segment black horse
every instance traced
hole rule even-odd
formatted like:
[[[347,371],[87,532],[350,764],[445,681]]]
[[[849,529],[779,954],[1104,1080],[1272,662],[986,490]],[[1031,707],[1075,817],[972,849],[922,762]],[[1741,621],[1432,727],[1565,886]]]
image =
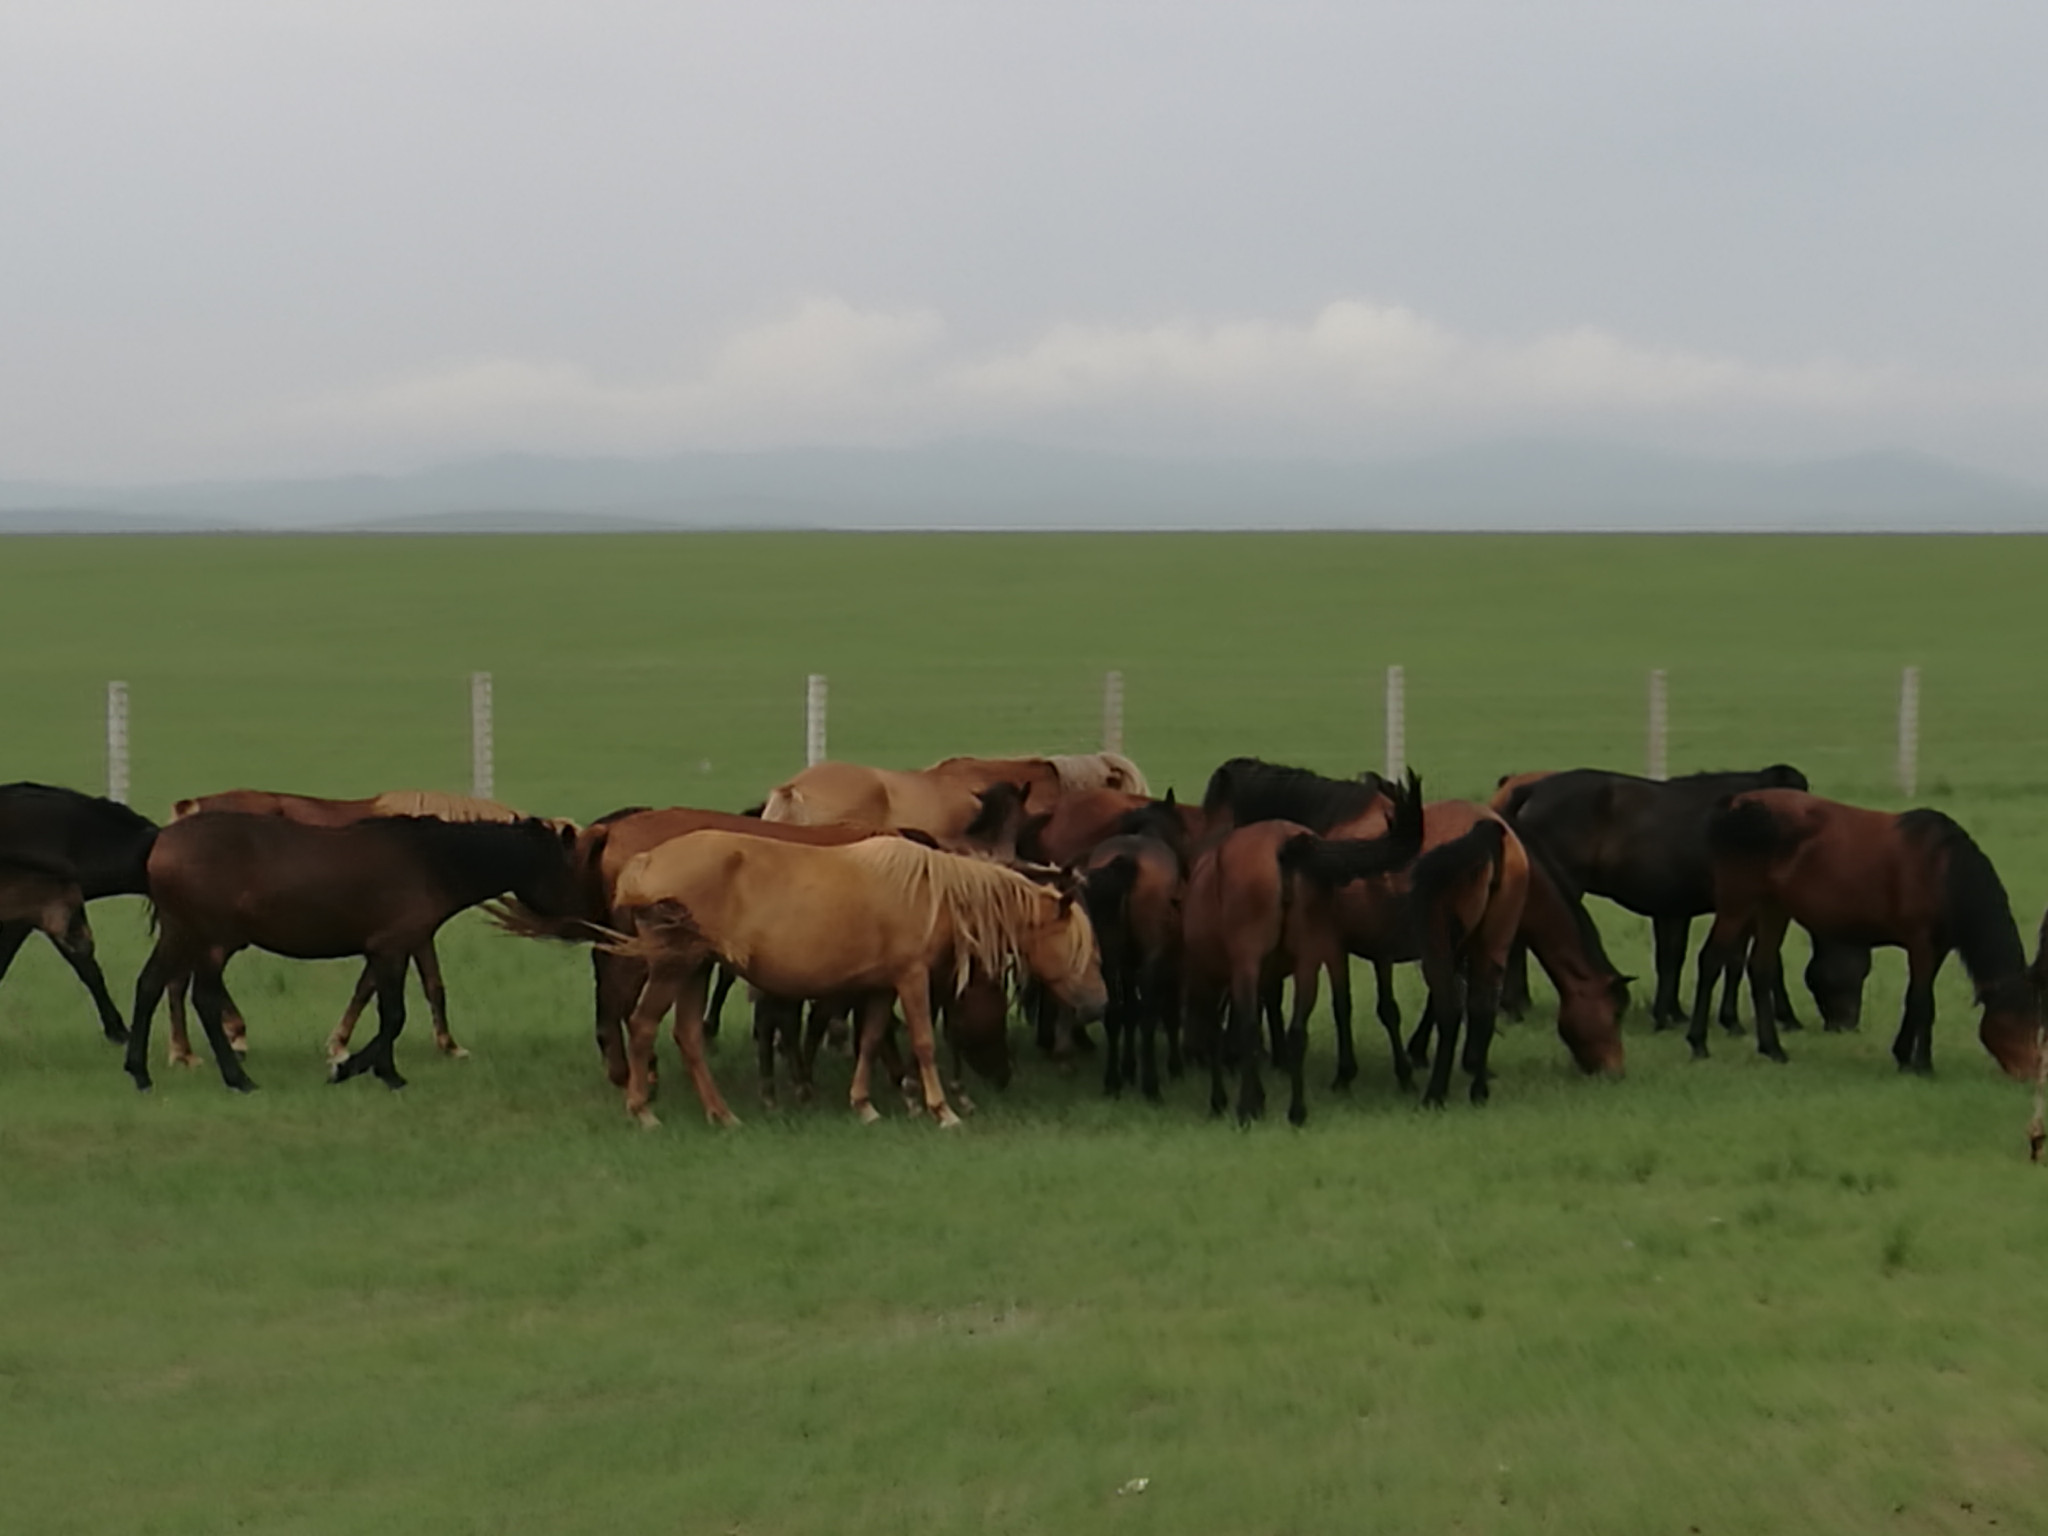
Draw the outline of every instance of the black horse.
[[[1658,1030],[1685,1021],[1679,984],[1694,918],[1714,912],[1714,888],[1707,826],[1716,804],[1743,791],[1776,788],[1806,790],[1808,781],[1798,769],[1781,763],[1758,771],[1698,773],[1662,782],[1598,769],[1579,769],[1509,782],[1493,803],[1530,845],[1541,849],[1554,869],[1585,892],[1600,895],[1652,920],[1657,981],[1652,1017]],[[1869,947],[1816,937],[1805,980],[1830,1032],[1857,1027],[1870,959]],[[1518,953],[1509,970],[1503,1003],[1511,1015],[1527,1004],[1527,961]],[[1780,976],[1774,1008],[1790,1028],[1798,1028]],[[1721,1023],[1736,1029],[1733,988],[1725,995]]]
[[[118,802],[59,787],[29,782],[0,785],[0,861],[14,861],[65,875],[76,884],[84,901],[125,894],[146,894],[145,865],[158,825]],[[90,993],[107,1039],[120,1042],[128,1032],[96,958],[90,928],[81,921],[63,938],[52,941]],[[39,925],[29,919],[0,920],[0,979],[4,976],[29,934]]]

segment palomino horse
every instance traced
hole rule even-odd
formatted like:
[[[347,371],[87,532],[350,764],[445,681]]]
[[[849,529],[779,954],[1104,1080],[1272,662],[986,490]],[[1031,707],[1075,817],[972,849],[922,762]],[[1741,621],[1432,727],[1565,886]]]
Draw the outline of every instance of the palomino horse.
[[[342,800],[250,789],[239,789],[179,800],[173,808],[174,821],[208,810],[272,816],[308,826],[339,827],[378,817],[426,817],[452,823],[513,823],[525,819],[523,813],[496,801],[425,791],[392,791],[368,798]],[[430,939],[412,958],[429,1006],[435,1043],[441,1053],[460,1060],[470,1053],[453,1038],[448,1022],[446,990],[437,953]],[[360,1016],[375,993],[375,976],[366,962],[344,1014],[328,1039],[327,1056],[331,1062],[344,1059]],[[186,1024],[185,1001],[189,978],[180,976],[170,983],[167,995],[170,1023],[167,1060],[176,1065],[196,1065]],[[224,1000],[224,1026],[233,1049],[246,1052],[245,1024],[231,1000]]]
[[[1106,752],[1082,755],[1005,759],[949,758],[920,771],[900,771],[834,761],[816,763],[774,789],[760,809],[767,821],[812,824],[842,822],[879,830],[915,829],[944,842],[959,838],[981,810],[976,794],[1002,782],[1024,790],[1028,811],[1046,811],[1071,792],[1102,787],[1145,796],[1150,790],[1135,763],[1120,754]]]
[[[1184,942],[1188,1019],[1203,1032],[1211,1069],[1211,1109],[1220,1115],[1226,1105],[1225,1058],[1234,1058],[1240,1074],[1237,1118],[1245,1123],[1263,1113],[1264,1091],[1259,1072],[1258,1018],[1262,1002],[1290,972],[1300,977],[1288,931],[1296,860],[1306,851],[1323,863],[1327,880],[1339,885],[1385,875],[1414,859],[1425,835],[1419,781],[1411,776],[1407,786],[1387,788],[1392,814],[1385,833],[1376,838],[1320,841],[1299,822],[1266,818],[1232,829],[1197,857],[1187,885]],[[1306,1119],[1304,1076],[1308,1009],[1298,986],[1293,1020],[1274,1055],[1290,1076],[1290,1121],[1298,1125]],[[1220,1039],[1214,1027],[1219,1004],[1227,1004],[1227,1026]]]
[[[1070,1005],[1099,1016],[1106,996],[1087,916],[1074,899],[993,863],[931,850],[900,838],[876,838],[840,847],[812,847],[708,830],[658,846],[629,863],[614,888],[614,913],[634,931],[614,942],[617,951],[648,963],[648,977],[628,1026],[627,1110],[650,1125],[655,1030],[673,1006],[675,1035],[706,1113],[715,1124],[733,1120],[704,1059],[702,1033],[705,996],[712,963],[720,960],[767,993],[784,998],[862,996],[863,1020],[851,1099],[863,1119],[874,1118],[868,1088],[873,1056],[887,1025],[891,997],[901,1006],[927,1107],[942,1125],[958,1124],[936,1070],[930,1012],[933,975],[951,967],[956,991],[974,970],[1000,977],[1014,964],[1039,977]]]
[[[1781,946],[1788,922],[1798,921],[1817,936],[1904,948],[1910,970],[1904,1012],[1892,1052],[1901,1070],[1930,1072],[1935,979],[1950,950],[1959,951],[1983,1009],[1979,1038],[2001,1067],[2013,1077],[2032,1077],[2038,1062],[2036,1000],[2007,894],[1989,859],[1960,826],[1941,812],[1921,808],[1897,814],[1855,807],[1790,789],[1739,793],[1713,814],[1710,825],[1716,917],[1699,965],[1699,982],[1689,1040],[1696,1058],[1706,1056],[1706,1022],[1714,986],[1725,970],[1733,988],[1744,929],[1755,924],[1749,967],[1760,1054],[1784,1061],[1773,1008],[1781,978]]]
[[[145,861],[158,831],[156,824],[119,803],[59,787],[22,782],[0,786],[0,859],[15,862],[23,872],[76,883],[81,902],[125,894],[146,895]],[[38,916],[0,917],[0,979],[4,976],[29,934],[41,927],[92,997],[106,1038],[119,1043],[128,1033],[95,956],[91,931],[81,915],[78,922],[53,931]]]
[[[1684,1021],[1679,987],[1693,917],[1713,912],[1713,885],[1706,826],[1716,804],[1729,795],[1760,788],[1807,789],[1805,776],[1789,765],[1778,764],[1757,771],[1701,773],[1660,781],[1591,768],[1504,778],[1491,803],[1526,843],[1541,849],[1579,890],[1607,898],[1652,921],[1657,979],[1651,1017],[1659,1030]],[[1830,1030],[1856,1027],[1869,962],[1868,947],[1816,937],[1805,980]],[[1517,1016],[1527,999],[1526,965],[1512,962],[1502,1004]],[[1725,995],[1720,1022],[1731,1032],[1739,1032],[1734,988]],[[1780,989],[1775,1009],[1787,1028],[1797,1028],[1787,993]]]
[[[331,829],[233,812],[203,812],[172,823],[158,835],[146,869],[158,927],[156,944],[140,975],[125,1066],[139,1090],[151,1087],[146,1051],[152,1015],[169,981],[190,974],[192,996],[225,1083],[241,1091],[254,1086],[225,1036],[223,967],[236,952],[251,945],[294,958],[366,957],[375,978],[381,1030],[373,1042],[330,1068],[330,1081],[339,1082],[368,1069],[394,1089],[404,1085],[395,1064],[394,1046],[404,1023],[404,982],[409,959],[458,911],[509,891],[537,913],[563,912],[574,900],[569,854],[574,831],[544,821],[457,824],[426,818],[386,818]]]

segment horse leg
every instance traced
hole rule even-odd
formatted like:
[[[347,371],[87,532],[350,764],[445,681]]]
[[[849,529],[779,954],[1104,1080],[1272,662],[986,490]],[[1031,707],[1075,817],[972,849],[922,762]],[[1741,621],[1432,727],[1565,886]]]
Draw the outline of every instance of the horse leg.
[[[1139,1079],[1142,1093],[1149,1102],[1158,1103],[1162,1097],[1157,1048],[1159,1031],[1163,1028],[1168,1032],[1171,1071],[1177,1076],[1180,1070],[1177,1034],[1174,1023],[1178,1013],[1176,969],[1170,960],[1154,957],[1147,965],[1140,992],[1140,1021],[1142,1036]]]
[[[827,1035],[833,1015],[824,1003],[815,1001],[809,1007],[799,1044],[798,1095],[800,1100],[807,1102],[815,1088],[815,1063],[819,1050]]]
[[[93,937],[81,914],[64,938],[53,938],[53,943],[90,995],[100,1020],[105,1038],[114,1042],[126,1041],[127,1029],[111,996],[103,973],[97,961]]]
[[[1436,1043],[1422,1102],[1425,1107],[1440,1109],[1445,1106],[1465,1012],[1463,981],[1455,957],[1446,955],[1433,962],[1424,960],[1425,977],[1429,987],[1429,1001],[1425,1018],[1433,1018]]]
[[[860,1006],[856,1054],[849,1099],[852,1110],[863,1124],[873,1124],[882,1118],[871,1102],[870,1084],[873,1060],[889,1027],[894,999],[887,993],[876,993],[863,1000]]]
[[[612,1086],[625,1089],[630,1075],[624,1030],[625,1022],[644,983],[643,963],[593,949],[592,956],[594,990],[594,1036]]]
[[[1405,1049],[1407,1058],[1414,1067],[1429,1068],[1432,1061],[1431,1051],[1432,1039],[1440,1022],[1437,995],[1432,989],[1426,993],[1424,1005],[1416,1027],[1409,1037]]]
[[[192,1000],[226,1087],[244,1093],[255,1088],[228,1040],[223,1022],[226,994],[222,978],[221,961],[215,956],[209,956],[192,972],[191,991]]]
[[[1927,1075],[1932,1073],[1931,1038],[1935,1011],[1934,982],[1948,954],[1923,941],[1907,947],[1909,974],[1901,1027],[1893,1047],[1893,1053],[1900,1070]]]
[[[430,938],[412,957],[432,1018],[435,1045],[440,1053],[453,1059],[467,1059],[470,1053],[453,1038],[448,1021],[446,988],[435,947]]]
[[[1487,1103],[1490,1093],[1490,1049],[1495,1033],[1501,972],[1483,957],[1473,960],[1466,990],[1467,1033],[1462,1063],[1470,1078],[1470,1101],[1476,1105]]]
[[[1743,1033],[1738,1011],[1740,980],[1747,968],[1748,957],[1754,946],[1755,938],[1755,923],[1752,915],[1752,920],[1737,938],[1733,949],[1724,964],[1725,985],[1722,994],[1719,1022],[1726,1033],[1739,1036]]]
[[[930,1005],[931,976],[922,965],[898,978],[896,990],[923,1092],[924,1104],[941,1128],[954,1128],[962,1124],[947,1099],[937,1069]]]
[[[354,1031],[362,1013],[376,994],[376,977],[374,965],[366,958],[345,1012],[330,1036],[326,1048],[326,1055],[330,1064],[342,1061],[348,1057]]]
[[[379,1018],[379,1033],[367,1046],[360,1048],[330,1067],[329,1083],[340,1083],[369,1070],[395,1092],[406,1084],[395,1065],[395,1046],[405,1023],[404,986],[410,957],[408,952],[374,954],[368,957],[373,970]]]
[[[1704,1059],[1708,1056],[1707,1032],[1715,988],[1725,971],[1733,988],[1734,963],[1739,959],[1746,935],[1747,914],[1730,913],[1726,916],[1717,916],[1699,953],[1693,1015],[1687,1038],[1694,1059]]]
[[[187,1025],[186,1000],[191,978],[189,974],[181,974],[170,982],[167,989],[168,1018],[167,1065],[192,1067],[197,1065],[199,1059],[192,1049]]]
[[[1317,1001],[1320,964],[1312,963],[1297,969],[1294,980],[1294,999],[1287,1032],[1285,1062],[1289,1077],[1290,1098],[1288,1116],[1290,1123],[1299,1127],[1308,1119],[1305,1095],[1305,1066],[1309,1017]]]
[[[1653,1031],[1663,1031],[1684,1021],[1685,1015],[1680,999],[1682,973],[1691,927],[1691,917],[1660,916],[1652,919],[1654,963],[1656,974],[1656,990],[1652,1010]]]
[[[147,1091],[153,1086],[147,1063],[148,1039],[155,1010],[165,989],[167,976],[173,973],[173,963],[166,955],[163,941],[160,936],[138,975],[135,1000],[131,1013],[131,1025],[124,1058],[124,1068],[139,1091]],[[185,968],[179,964],[175,973],[183,976]]]
[[[710,980],[709,967],[700,964],[689,971],[677,991],[673,1032],[707,1119],[715,1126],[731,1126],[739,1123],[724,1100],[706,1061],[704,1034],[704,1012]]]
[[[1759,913],[1752,930],[1748,969],[1753,1005],[1756,1014],[1758,1053],[1780,1063],[1788,1060],[1780,1040],[1775,1004],[1783,992],[1782,944],[1789,919],[1781,912]],[[1731,980],[1728,990],[1732,994],[1736,988]]]
[[[772,999],[764,995],[754,1009],[753,1030],[761,1099],[765,1108],[775,1108],[777,1101],[777,1071],[776,1052],[778,1044],[783,1045],[785,1054],[794,1062],[795,1052],[788,1046],[793,1035],[801,1026],[802,1002],[790,1003],[782,999]]]
[[[1332,1084],[1333,1091],[1343,1091],[1351,1086],[1359,1074],[1353,1023],[1353,1006],[1349,956],[1340,952],[1325,967],[1330,986],[1333,1027],[1336,1040],[1336,1069]]]
[[[1527,945],[1519,939],[1512,944],[1504,971],[1500,993],[1500,1014],[1508,1020],[1518,1022],[1525,1017],[1531,1004]]]
[[[1236,1052],[1239,1073],[1238,1120],[1242,1127],[1263,1115],[1264,1091],[1260,1064],[1261,1052],[1260,1027],[1262,1006],[1267,992],[1257,976],[1234,983],[1231,991],[1229,1042]]]
[[[1146,1007],[1143,962],[1140,954],[1127,950],[1121,963],[1126,977],[1126,1008],[1123,1022],[1120,1074],[1123,1084],[1136,1083],[1139,1079],[1139,1031]]]
[[[737,973],[730,968],[721,964],[717,969],[717,980],[708,1005],[705,1023],[705,1038],[715,1040],[719,1034],[722,1023],[722,1012],[726,1001],[736,982]]]
[[[1103,1093],[1108,1097],[1120,1096],[1123,1081],[1122,1064],[1124,1035],[1135,1027],[1131,1017],[1134,1001],[1130,995],[1135,986],[1135,979],[1119,944],[1103,955],[1101,961],[1106,993],[1103,1021],[1106,1048],[1104,1054]]]
[[[1269,1058],[1276,1072],[1287,1070],[1287,1032],[1283,1003],[1284,979],[1277,976],[1262,984],[1260,995],[1261,1010],[1266,1024],[1269,1043]]]
[[[625,1025],[624,1047],[626,1058],[625,1108],[630,1116],[644,1128],[653,1128],[660,1123],[650,1107],[658,1089],[653,1068],[659,1023],[676,1002],[683,974],[676,965],[657,961],[646,963],[644,979]]]

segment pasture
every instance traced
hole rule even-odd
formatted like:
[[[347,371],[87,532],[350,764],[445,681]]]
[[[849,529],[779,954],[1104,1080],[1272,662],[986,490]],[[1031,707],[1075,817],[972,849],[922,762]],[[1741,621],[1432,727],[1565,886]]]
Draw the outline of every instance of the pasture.
[[[1309,1125],[1212,1123],[1201,1083],[1170,1084],[1165,1107],[1102,1103],[1089,1072],[1063,1081],[1034,1057],[952,1137],[901,1117],[863,1129],[843,1110],[844,1063],[824,1066],[825,1102],[764,1114],[732,1021],[714,1064],[743,1127],[710,1131],[668,1056],[662,1130],[634,1131],[591,1050],[586,959],[500,936],[469,915],[443,945],[462,1063],[434,1058],[417,998],[401,1053],[412,1087],[326,1086],[318,1053],[356,969],[242,956],[228,977],[248,1015],[257,1095],[229,1096],[208,1068],[134,1094],[67,969],[36,939],[0,989],[0,1426],[9,1529],[40,1532],[1125,1531],[1813,1532],[2035,1530],[2048,1515],[2048,1371],[2033,1294],[2048,1255],[2048,1172],[2025,1162],[2026,1097],[1983,1054],[1959,965],[1943,974],[1932,1081],[1891,1069],[1903,967],[1880,953],[1859,1036],[1790,1035],[1787,1068],[1716,1032],[1707,1064],[1631,1015],[1627,1082],[1579,1081],[1544,1020],[1504,1031],[1493,1104],[1423,1116],[1395,1096],[1369,1019],[1361,1083],[1329,1094],[1329,1039],[1314,1037]],[[2041,708],[2043,540],[1331,536],[716,536],[0,540],[0,775],[101,788],[104,681],[132,686],[135,805],[161,819],[176,796],[244,784],[334,795],[468,784],[467,672],[495,673],[499,796],[579,819],[628,803],[744,806],[801,763],[803,674],[831,675],[833,756],[911,766],[948,754],[1094,747],[1104,668],[1125,672],[1128,752],[1184,795],[1239,751],[1343,773],[1379,764],[1382,668],[1408,669],[1408,754],[1435,795],[1484,795],[1503,771],[1588,764],[1641,769],[1646,669],[1670,671],[1672,770],[1794,761],[1825,795],[1890,807],[1899,666],[1923,667],[1922,800],[1959,818],[2000,867],[2029,945],[2048,892],[2048,720]],[[148,941],[140,902],[106,901],[92,915],[122,1005]],[[1647,926],[1593,902],[1622,968],[1648,974]]]

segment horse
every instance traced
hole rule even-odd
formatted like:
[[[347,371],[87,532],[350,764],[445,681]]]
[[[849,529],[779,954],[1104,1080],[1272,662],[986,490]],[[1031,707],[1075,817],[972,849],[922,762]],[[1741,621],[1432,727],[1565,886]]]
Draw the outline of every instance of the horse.
[[[1706,1055],[1706,1020],[1713,988],[1725,970],[1734,987],[1742,933],[1754,924],[1749,970],[1760,1054],[1784,1062],[1773,1006],[1781,980],[1781,946],[1787,923],[1797,921],[1820,937],[1903,948],[1910,973],[1902,1020],[1891,1051],[1901,1071],[1930,1072],[1935,978],[1951,950],[1959,951],[1983,1009],[1979,1038],[2002,1069],[2017,1078],[2032,1078],[2039,1059],[2036,998],[2007,893],[1988,857],[1956,821],[1933,809],[1916,809],[1897,814],[1851,806],[1788,788],[1737,793],[1717,807],[1708,824],[1715,897],[1715,920],[1702,954],[1689,1043],[1696,1059]]]
[[[1117,1096],[1126,1081],[1136,1081],[1147,1099],[1156,1102],[1161,1098],[1156,1039],[1162,1026],[1167,1030],[1171,1071],[1180,1071],[1179,1029],[1181,952],[1187,867],[1184,849],[1168,838],[1142,833],[1121,833],[1097,842],[1081,866],[1086,905],[1099,942],[1108,1001],[1104,1017],[1104,1093]]]
[[[656,1124],[651,1108],[654,1035],[662,1017],[675,1008],[675,1034],[705,1113],[716,1125],[734,1122],[702,1054],[703,1009],[710,965],[720,960],[769,994],[784,997],[862,996],[862,1026],[850,1102],[863,1120],[875,1118],[868,1089],[873,1057],[888,1020],[892,995],[902,1009],[927,1107],[943,1127],[958,1124],[936,1071],[930,1010],[933,973],[951,966],[956,991],[976,968],[996,976],[1015,964],[1042,978],[1067,1004],[1097,1016],[1107,1001],[1092,932],[1076,899],[988,861],[948,854],[899,838],[872,838],[851,845],[815,847],[720,831],[704,831],[663,844],[635,858],[620,875],[612,898],[621,933],[610,942],[614,952],[648,963],[648,975],[628,1025],[627,1113],[644,1125]]]
[[[1294,1016],[1284,1035],[1275,1042],[1274,1063],[1290,1074],[1290,1122],[1300,1125],[1307,1116],[1304,1082],[1307,1015],[1315,999],[1312,984],[1304,997],[1298,933],[1290,926],[1296,869],[1303,856],[1321,861],[1324,879],[1334,886],[1387,874],[1414,859],[1425,836],[1419,779],[1412,775],[1404,788],[1387,787],[1392,812],[1385,831],[1378,837],[1322,841],[1299,822],[1265,818],[1229,830],[1198,857],[1189,878],[1185,907],[1184,943],[1188,1022],[1201,1027],[1211,1070],[1211,1110],[1221,1115],[1228,1099],[1224,1076],[1227,1057],[1234,1057],[1240,1072],[1238,1118],[1243,1124],[1263,1113],[1264,1089],[1259,1074],[1258,1020],[1262,1003],[1291,971],[1297,982]],[[1228,1006],[1224,1038],[1215,1038],[1214,1025],[1219,1003]]]
[[[816,763],[773,789],[758,811],[766,821],[811,824],[845,822],[878,831],[912,828],[944,841],[959,837],[977,815],[976,793],[1002,782],[1022,787],[1029,812],[1049,810],[1067,793],[1099,787],[1149,795],[1143,773],[1123,755],[1105,752],[1086,755],[997,759],[953,757],[916,771],[891,770],[835,761]]]
[[[235,953],[250,945],[295,958],[366,957],[375,977],[380,1027],[375,1041],[330,1067],[330,1081],[339,1083],[369,1069],[393,1090],[405,1084],[395,1064],[395,1043],[404,1025],[404,982],[408,961],[454,913],[509,891],[536,913],[560,912],[574,903],[570,856],[574,829],[543,821],[454,823],[428,818],[379,818],[333,828],[309,826],[267,815],[207,810],[173,822],[156,837],[145,868],[157,929],[156,943],[139,977],[124,1067],[140,1091],[151,1088],[147,1048],[152,1015],[169,981],[190,974],[194,1002],[225,1084],[243,1092],[254,1086],[223,1031],[224,967]]]
[[[146,895],[145,863],[159,827],[121,803],[69,789],[31,782],[0,785],[0,858],[42,878],[75,883],[81,903],[116,895]],[[76,923],[68,920],[55,932],[37,916],[0,917],[0,979],[4,976],[30,933],[39,929],[49,937],[91,996],[106,1039],[119,1043],[129,1034],[97,961],[92,932],[81,911]]]
[[[1066,867],[1079,866],[1101,842],[1113,836],[1145,833],[1167,839],[1182,847],[1202,837],[1206,825],[1200,807],[1178,804],[1171,789],[1162,800],[1109,788],[1067,793],[1051,810],[1030,815],[1020,828],[1015,844],[1019,856],[1038,862]]]
[[[1752,772],[1699,773],[1662,781],[1594,769],[1504,777],[1491,803],[1527,843],[1542,848],[1561,876],[1583,891],[1605,897],[1652,921],[1657,979],[1652,1014],[1654,1028],[1665,1029],[1685,1019],[1679,988],[1692,918],[1713,912],[1713,888],[1706,828],[1715,804],[1726,795],[1764,788],[1808,789],[1806,777],[1790,765],[1778,764]],[[1816,937],[1805,979],[1829,1031],[1855,1028],[1870,957],[1866,947]],[[1528,999],[1526,965],[1512,965],[1502,1005],[1517,1017]],[[1721,1022],[1732,1033],[1739,1033],[1733,988],[1724,1001]],[[1775,1001],[1789,1028],[1799,1027],[1783,990]]]
[[[494,800],[415,790],[390,791],[372,797],[344,800],[244,788],[182,799],[174,804],[173,821],[205,811],[228,811],[277,817],[304,825],[333,828],[379,817],[417,816],[455,823],[485,822],[512,823],[525,819],[522,812]],[[430,940],[411,958],[428,1003],[437,1050],[454,1059],[466,1059],[470,1053],[453,1038],[448,1022],[446,992],[437,952]],[[327,1042],[329,1061],[345,1059],[358,1020],[375,993],[375,975],[366,962],[345,1011]],[[189,977],[178,977],[168,987],[169,1030],[168,1059],[174,1065],[196,1065],[198,1059],[190,1045],[185,1008]],[[224,1027],[232,1048],[246,1053],[245,1023],[230,998],[224,1001]]]

